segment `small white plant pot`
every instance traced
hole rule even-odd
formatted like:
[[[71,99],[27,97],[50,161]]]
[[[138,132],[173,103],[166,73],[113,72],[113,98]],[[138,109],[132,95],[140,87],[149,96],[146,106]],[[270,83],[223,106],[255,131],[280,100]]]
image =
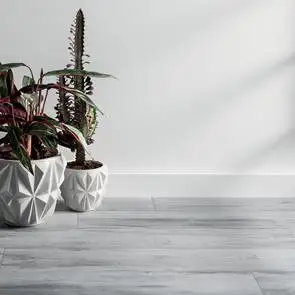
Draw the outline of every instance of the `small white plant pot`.
[[[57,199],[60,195],[60,186],[64,179],[64,172],[66,165],[66,161],[63,156],[59,155],[54,157],[38,160],[33,160],[32,164],[34,176],[16,160],[10,160],[0,159],[0,209],[2,217],[7,224],[13,226],[32,226],[40,224],[46,221],[54,213]]]
[[[95,169],[83,170],[78,170],[74,169],[66,168],[65,173],[65,179],[61,187],[61,194],[64,200],[66,205],[71,209],[75,211],[82,212],[92,211],[97,209],[101,203],[104,196],[106,187],[108,180],[108,170],[107,166],[103,164],[101,167]]]

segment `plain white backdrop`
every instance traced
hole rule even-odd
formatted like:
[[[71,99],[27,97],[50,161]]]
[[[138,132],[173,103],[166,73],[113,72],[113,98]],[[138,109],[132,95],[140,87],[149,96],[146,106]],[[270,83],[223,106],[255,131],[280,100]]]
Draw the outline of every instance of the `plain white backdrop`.
[[[77,10],[82,7],[86,17],[86,49],[91,56],[89,69],[114,74],[120,80],[96,80],[96,90],[93,98],[106,114],[100,122],[91,151],[95,158],[108,164],[112,174],[109,191],[109,195],[210,195],[248,196],[293,195],[295,177],[286,176],[295,172],[295,96],[294,49],[295,43],[294,16],[295,2],[291,0],[114,0],[59,1],[30,0],[22,1],[11,0],[1,3],[1,23],[0,32],[2,37],[0,55],[0,62],[24,62],[32,66],[37,73],[42,65],[47,70],[61,68],[68,63],[67,40],[70,25]],[[227,190],[215,184],[223,181],[225,174]],[[56,99],[53,92],[48,107],[54,106]],[[247,182],[240,182],[240,175],[248,175]]]

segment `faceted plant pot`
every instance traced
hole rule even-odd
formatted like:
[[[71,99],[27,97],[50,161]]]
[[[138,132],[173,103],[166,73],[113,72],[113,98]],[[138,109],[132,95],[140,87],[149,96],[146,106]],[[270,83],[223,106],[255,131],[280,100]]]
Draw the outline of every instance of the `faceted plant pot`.
[[[101,203],[103,197],[105,193],[106,186],[108,181],[108,170],[107,166],[103,164],[101,167],[95,169],[83,170],[78,170],[74,169],[66,168],[65,173],[65,179],[61,187],[61,194],[67,206],[74,211],[83,212],[91,211],[97,209]]]
[[[66,161],[62,155],[39,160],[33,160],[32,164],[34,176],[27,170],[16,160],[10,160],[0,159],[0,214],[6,224],[13,226],[32,226],[40,224],[46,221],[54,213],[57,199],[60,195],[60,186],[64,179],[64,172],[66,165]]]

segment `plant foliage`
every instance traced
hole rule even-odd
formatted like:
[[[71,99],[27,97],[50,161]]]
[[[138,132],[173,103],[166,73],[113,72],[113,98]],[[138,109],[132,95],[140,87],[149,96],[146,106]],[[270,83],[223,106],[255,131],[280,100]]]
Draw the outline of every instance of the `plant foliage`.
[[[33,174],[33,170],[31,160],[49,157],[57,155],[58,151],[58,145],[62,145],[75,150],[79,147],[84,150],[87,146],[86,142],[79,130],[60,121],[46,115],[44,111],[49,91],[53,89],[65,95],[74,95],[80,99],[86,105],[90,104],[93,109],[97,109],[97,107],[87,94],[73,87],[65,86],[64,83],[44,83],[43,81],[46,76],[50,76],[50,72],[45,74],[41,71],[39,79],[35,81],[31,68],[23,63],[9,63],[5,64],[0,64],[0,131],[7,134],[0,139],[0,157],[8,159],[17,159]],[[15,84],[14,77],[12,69],[25,65],[30,71],[31,76],[24,76],[22,83],[22,87],[18,90]],[[80,72],[72,72],[83,79],[85,74]],[[54,71],[59,73],[63,71]]]
[[[70,62],[65,69],[58,71],[52,71],[45,74],[46,75],[54,75],[58,76],[58,84],[64,87],[59,89],[58,94],[58,103],[56,107],[57,115],[58,120],[73,126],[78,129],[86,140],[87,144],[93,143],[93,137],[97,124],[97,111],[103,116],[103,112],[87,100],[82,97],[82,93],[89,97],[93,94],[94,86],[91,78],[115,78],[111,75],[92,71],[86,71],[84,68],[86,64],[90,64],[88,60],[89,56],[85,53],[84,46],[85,24],[85,18],[81,9],[77,12],[75,20],[70,29],[69,46],[68,48],[71,56]],[[85,162],[85,150],[80,146],[78,146],[76,152],[76,163],[82,166]],[[76,91],[72,92],[64,91],[70,88],[73,88],[81,92],[79,93]]]

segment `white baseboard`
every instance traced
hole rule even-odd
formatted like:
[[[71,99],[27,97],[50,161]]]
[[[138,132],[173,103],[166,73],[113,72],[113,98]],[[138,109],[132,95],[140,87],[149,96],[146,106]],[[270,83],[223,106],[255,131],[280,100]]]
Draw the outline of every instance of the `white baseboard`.
[[[235,174],[191,173],[112,173],[109,178],[109,182],[107,192],[107,197],[201,197],[267,197],[271,198],[284,197],[295,197],[295,174]]]

